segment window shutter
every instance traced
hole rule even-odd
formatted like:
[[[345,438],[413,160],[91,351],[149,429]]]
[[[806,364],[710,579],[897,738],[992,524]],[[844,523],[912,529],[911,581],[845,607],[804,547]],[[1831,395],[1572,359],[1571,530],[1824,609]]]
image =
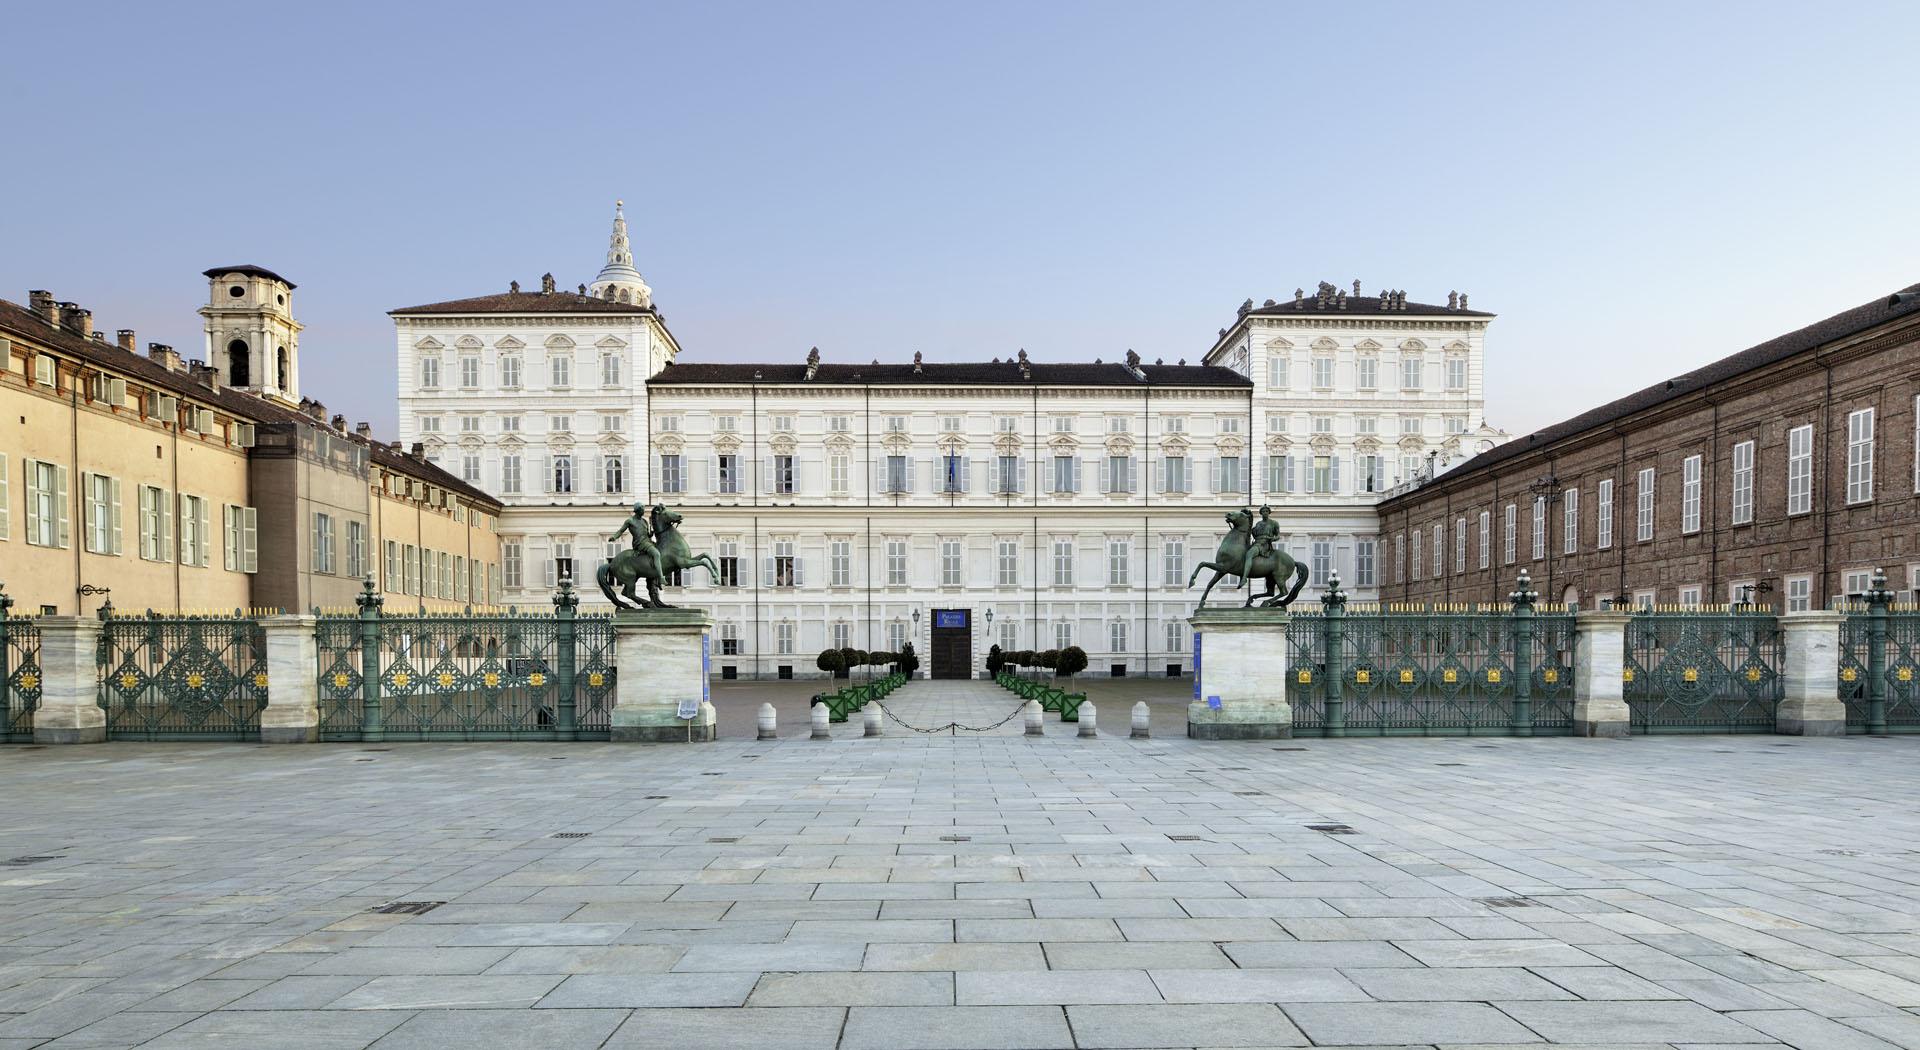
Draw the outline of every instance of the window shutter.
[[[1098,469],[1099,491],[1104,494],[1113,492],[1113,480],[1111,476],[1111,459],[1107,457],[1101,457],[1098,462]]]
[[[242,571],[249,573],[257,573],[258,566],[257,543],[257,509],[252,507],[241,507],[242,527],[241,547],[242,551]]]
[[[10,492],[9,457],[0,453],[0,540],[10,539]],[[0,359],[4,359],[6,355],[4,348],[6,340],[0,340]],[[6,361],[0,360],[0,365],[4,365]]]
[[[884,455],[875,459],[872,464],[873,468],[872,475],[872,494],[881,494],[886,492],[887,478],[887,459]]]
[[[1166,458],[1162,457],[1154,462],[1154,479],[1152,492],[1165,495],[1167,491],[1166,478]]]
[[[538,458],[542,481],[542,493],[552,494],[554,490],[552,463],[552,457],[548,455],[543,455]]]
[[[92,479],[94,475],[83,470],[81,473],[83,546],[89,553],[107,553],[103,551],[98,551],[93,547],[95,531],[98,524],[98,514],[94,504]]]
[[[798,587],[804,586],[804,578],[803,574],[804,562],[802,558],[797,555],[793,557],[792,568],[793,586]]]
[[[1126,492],[1135,494],[1138,490],[1139,484],[1138,456],[1127,457],[1126,464]]]
[[[959,488],[960,492],[964,493],[971,490],[971,472],[972,460],[962,459],[959,464],[960,471]]]
[[[762,494],[771,494],[775,493],[774,466],[774,460],[770,457],[762,459],[760,463],[760,484],[759,489]]]
[[[549,587],[557,586],[558,574],[558,558],[550,555],[545,561],[545,584]],[[431,576],[431,571],[425,575]]]
[[[172,543],[172,530],[173,520],[172,495],[165,489],[155,489],[155,517],[157,525],[157,535],[155,547],[155,560],[170,560],[174,557]]]
[[[210,550],[210,506],[206,500],[199,500],[196,504],[197,517],[195,565],[202,566],[209,564]]]
[[[990,494],[993,489],[993,476],[992,459],[976,459],[968,461],[967,469],[969,473],[967,489],[971,492],[971,471],[974,466],[978,466],[981,479],[980,488],[981,492]]]
[[[775,559],[771,555],[763,557],[762,587],[770,589],[774,586],[775,578]]]
[[[69,468],[59,465],[56,469],[56,487],[55,498],[57,509],[57,536],[58,546],[63,549],[70,545],[69,478]]]
[[[122,508],[122,482],[116,478],[110,478],[109,483],[110,494],[109,511],[110,553],[116,556],[123,554]]]
[[[1283,474],[1281,490],[1290,494],[1296,492],[1295,457],[1287,456],[1282,459]]]
[[[1336,494],[1341,491],[1341,457],[1336,455],[1330,458],[1330,492]]]
[[[1076,493],[1082,489],[1081,461],[1077,457],[1070,460],[1071,484],[1071,491]]]
[[[40,535],[37,492],[38,476],[37,466],[39,461],[31,459],[24,460],[26,487],[26,534],[29,542],[38,543]]]
[[[321,565],[323,556],[321,547],[322,539],[318,515],[310,515],[310,569],[317,570]]]

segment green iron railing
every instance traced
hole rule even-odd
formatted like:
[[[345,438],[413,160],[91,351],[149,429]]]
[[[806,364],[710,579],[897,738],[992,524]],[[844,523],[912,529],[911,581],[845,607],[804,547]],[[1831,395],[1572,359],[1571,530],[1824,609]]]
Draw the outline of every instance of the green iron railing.
[[[1894,602],[1884,572],[1876,570],[1864,601],[1847,603],[1837,610],[1843,613],[1840,629],[1838,689],[1846,710],[1847,732],[1879,735],[1891,733],[1920,733],[1920,605]]]
[[[231,615],[104,615],[99,646],[99,704],[105,711],[108,738],[125,740],[257,740],[268,686],[264,632],[258,620],[237,610]]]
[[[386,615],[371,582],[359,598],[357,616],[320,616],[317,625],[321,739],[372,742],[403,740],[573,740],[609,738],[615,683],[611,616],[577,616],[578,597],[563,579],[553,614],[485,613]]]
[[[1783,643],[1779,622],[1770,610],[1746,605],[1713,608],[1685,607],[1634,611],[1626,628],[1622,687],[1633,733],[1712,733],[1773,732],[1785,685],[1781,674]]]
[[[33,737],[33,717],[39,703],[43,676],[40,663],[40,630],[33,618],[11,615],[13,599],[0,590],[0,703],[5,706],[0,723],[0,742],[31,742]]]
[[[1524,570],[1508,604],[1349,604],[1333,578],[1317,612],[1294,613],[1288,624],[1288,694],[1297,735],[1545,735],[1571,732],[1573,612],[1565,609],[1541,610]]]

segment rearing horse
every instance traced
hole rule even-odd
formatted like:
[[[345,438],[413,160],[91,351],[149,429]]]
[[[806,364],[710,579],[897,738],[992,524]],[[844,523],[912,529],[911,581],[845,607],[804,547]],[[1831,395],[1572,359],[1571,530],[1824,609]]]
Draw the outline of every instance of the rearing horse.
[[[1262,594],[1249,594],[1243,607],[1250,607],[1256,599],[1264,599],[1262,607],[1286,608],[1293,602],[1308,581],[1308,568],[1281,550],[1276,549],[1253,558],[1250,571],[1252,579],[1265,579],[1267,588]],[[1191,573],[1187,587],[1191,587],[1203,569],[1214,569],[1214,575],[1207,585],[1196,608],[1202,607],[1214,586],[1225,576],[1238,576],[1246,567],[1246,554],[1252,539],[1253,513],[1241,508],[1224,515],[1231,531],[1222,539],[1214,560],[1200,563]],[[1282,596],[1280,582],[1291,577],[1293,586]]]
[[[673,608],[660,599],[660,587],[670,573],[698,566],[708,571],[713,582],[718,583],[717,567],[709,554],[692,555],[688,544],[677,528],[683,516],[657,503],[650,510],[650,523],[654,543],[659,552],[658,560],[648,552],[631,549],[624,550],[598,568],[596,579],[602,591],[616,607],[625,604],[640,608]],[[641,598],[635,591],[636,583],[642,579],[647,582],[648,598]]]

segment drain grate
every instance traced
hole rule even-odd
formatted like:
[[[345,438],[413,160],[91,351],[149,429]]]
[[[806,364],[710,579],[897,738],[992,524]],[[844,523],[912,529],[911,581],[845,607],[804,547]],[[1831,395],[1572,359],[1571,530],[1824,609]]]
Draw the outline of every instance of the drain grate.
[[[1301,752],[1308,751],[1310,748],[1299,746],[1287,746],[1285,747],[1273,747],[1272,750],[1277,751],[1294,751]]]
[[[1327,834],[1347,835],[1358,834],[1352,827],[1342,824],[1316,824],[1304,826],[1311,830]]]
[[[559,839],[583,839],[590,836],[592,834],[588,832],[562,832],[550,835],[550,838]]]
[[[649,795],[643,797],[647,800],[664,800],[669,798],[669,796],[663,795]]]
[[[56,855],[30,855],[8,859],[0,864],[7,867],[21,867],[66,858]]]
[[[1490,898],[1475,898],[1476,902],[1495,908],[1513,908],[1534,907],[1538,905],[1527,897],[1492,897]]]
[[[1265,792],[1256,790],[1243,790],[1232,792],[1238,796],[1262,796],[1266,794]]]
[[[1440,762],[1435,764],[1436,766],[1445,767],[1459,767],[1467,765],[1466,763],[1458,762]]]
[[[709,837],[706,842],[713,843],[737,843],[740,841],[739,837],[726,837]]]
[[[1204,841],[1203,837],[1198,835],[1168,834],[1167,838],[1172,841],[1181,842],[1191,842]]]
[[[388,752],[392,750],[391,748],[381,747],[376,747],[374,748],[362,748],[362,752]]]
[[[940,837],[940,841],[947,842],[970,842],[972,837],[963,835],[948,835]]]
[[[418,915],[431,911],[447,903],[442,901],[400,901],[370,909],[370,913],[379,914]]]
[[[699,775],[706,776],[720,776],[727,775],[723,772],[705,772]]]

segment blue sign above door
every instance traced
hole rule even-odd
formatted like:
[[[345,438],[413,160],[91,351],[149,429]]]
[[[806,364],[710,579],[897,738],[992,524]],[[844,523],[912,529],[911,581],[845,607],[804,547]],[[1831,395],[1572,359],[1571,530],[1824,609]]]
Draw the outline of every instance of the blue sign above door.
[[[945,629],[964,629],[969,627],[969,610],[934,610],[934,627]]]

